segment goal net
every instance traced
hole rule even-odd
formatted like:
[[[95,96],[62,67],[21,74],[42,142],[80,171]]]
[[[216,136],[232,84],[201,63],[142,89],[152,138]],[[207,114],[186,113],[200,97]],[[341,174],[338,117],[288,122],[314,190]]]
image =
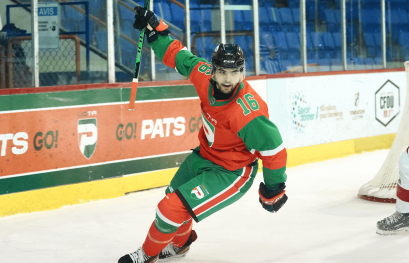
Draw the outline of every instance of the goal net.
[[[366,200],[377,202],[396,203],[396,189],[399,176],[398,161],[401,154],[409,145],[409,60],[405,64],[407,84],[407,89],[402,118],[392,146],[383,164],[377,174],[372,180],[361,187],[358,193],[359,198]]]

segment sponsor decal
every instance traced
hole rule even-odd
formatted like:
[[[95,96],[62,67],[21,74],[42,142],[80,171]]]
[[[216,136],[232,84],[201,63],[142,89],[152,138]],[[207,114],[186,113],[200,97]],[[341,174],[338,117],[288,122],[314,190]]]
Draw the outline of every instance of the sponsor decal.
[[[332,105],[326,105],[328,106],[323,105],[319,107],[321,112],[320,115],[320,119],[324,119],[335,118],[335,120],[342,120],[343,118],[343,112],[339,111],[337,111],[337,107]]]
[[[291,116],[292,128],[298,132],[302,132],[307,127],[307,123],[314,120],[317,120],[319,115],[319,107],[312,107],[308,101],[305,95],[300,93],[295,93],[297,94],[293,94],[291,100],[292,100],[291,109]]]
[[[78,134],[78,141],[80,150],[83,155],[88,159],[90,159],[93,154],[94,154],[97,142],[98,133],[97,132],[97,119],[95,118],[92,118],[88,119],[82,119],[78,120],[78,124],[77,128]]]
[[[191,192],[191,198],[197,200],[198,200],[202,199],[210,193],[208,191],[203,184],[200,185],[194,188]]]
[[[201,128],[203,122],[200,110],[198,106],[199,99],[189,99],[181,103],[177,100],[134,105],[139,109],[140,114],[132,114],[122,105],[114,105],[94,106],[75,108],[65,108],[43,111],[34,111],[0,114],[0,177],[4,176],[85,165],[134,158],[144,158],[149,156],[166,155],[181,152],[189,151],[193,145],[198,145],[198,132]],[[175,161],[175,167],[181,164]]]
[[[400,92],[399,87],[389,80],[388,80],[376,91],[375,96],[375,116],[376,120],[386,127],[400,112]]]
[[[352,120],[362,119],[365,112],[365,109],[354,109],[349,112],[352,117]],[[359,107],[359,102],[360,94],[359,92],[354,94],[354,105],[356,108]]]

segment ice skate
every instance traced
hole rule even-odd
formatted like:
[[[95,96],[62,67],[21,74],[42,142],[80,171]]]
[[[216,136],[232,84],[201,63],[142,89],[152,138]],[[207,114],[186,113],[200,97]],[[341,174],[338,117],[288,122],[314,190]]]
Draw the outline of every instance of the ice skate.
[[[405,213],[395,212],[394,214],[382,220],[377,222],[377,229],[376,233],[380,235],[392,235],[405,234],[409,234],[409,213]]]
[[[197,238],[197,234],[193,229],[190,236],[190,237],[182,247],[174,247],[171,242],[160,252],[159,257],[161,261],[165,259],[171,259],[185,256],[189,252],[190,246]]]
[[[145,254],[141,246],[137,251],[133,252],[122,257],[118,260],[118,263],[153,263],[157,262],[159,258],[158,255],[151,257]]]

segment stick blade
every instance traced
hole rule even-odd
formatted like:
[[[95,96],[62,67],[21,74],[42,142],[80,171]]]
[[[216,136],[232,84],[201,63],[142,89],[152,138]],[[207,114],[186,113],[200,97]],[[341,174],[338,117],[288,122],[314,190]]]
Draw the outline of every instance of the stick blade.
[[[134,111],[134,107],[136,96],[138,84],[138,82],[137,78],[135,82],[135,78],[134,81],[132,83],[130,98],[128,110],[130,111]]]

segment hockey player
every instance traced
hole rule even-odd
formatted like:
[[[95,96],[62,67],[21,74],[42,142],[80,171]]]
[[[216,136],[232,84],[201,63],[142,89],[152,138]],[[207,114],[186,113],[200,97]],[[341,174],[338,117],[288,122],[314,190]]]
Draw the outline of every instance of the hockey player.
[[[409,146],[401,155],[399,161],[399,178],[397,188],[397,193],[396,212],[390,216],[382,220],[377,222],[377,229],[376,233],[382,235],[409,234]]]
[[[200,145],[182,163],[166,190],[166,196],[157,204],[156,217],[149,230],[144,243],[138,250],[120,258],[118,263],[151,263],[163,258],[184,256],[189,250],[190,246],[197,238],[196,232],[192,229],[192,220],[199,222],[216,212],[240,199],[250,188],[258,169],[258,157],[263,161],[263,171],[264,183],[260,183],[259,192],[259,200],[263,208],[270,212],[277,212],[287,200],[285,190],[287,153],[277,127],[269,120],[267,105],[245,80],[245,60],[243,52],[239,46],[234,44],[220,44],[213,53],[211,64],[204,59],[194,56],[177,40],[173,40],[169,35],[168,27],[162,20],[158,21],[153,12],[137,6],[134,27],[139,30],[146,28],[148,43],[158,57],[168,66],[175,69],[184,76],[188,77],[196,89],[201,102],[203,124],[199,134]]]

